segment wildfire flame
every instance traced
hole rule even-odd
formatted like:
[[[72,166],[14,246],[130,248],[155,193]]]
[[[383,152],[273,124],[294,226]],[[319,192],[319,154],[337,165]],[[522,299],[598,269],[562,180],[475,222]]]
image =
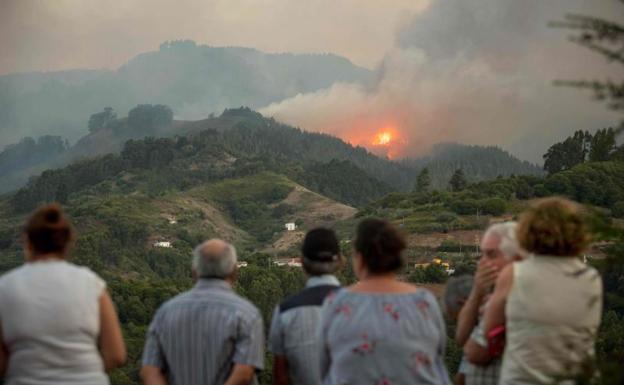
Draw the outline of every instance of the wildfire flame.
[[[375,137],[372,143],[374,145],[380,145],[384,146],[389,144],[392,141],[393,137],[392,133],[388,131],[383,131],[385,132],[378,133]]]

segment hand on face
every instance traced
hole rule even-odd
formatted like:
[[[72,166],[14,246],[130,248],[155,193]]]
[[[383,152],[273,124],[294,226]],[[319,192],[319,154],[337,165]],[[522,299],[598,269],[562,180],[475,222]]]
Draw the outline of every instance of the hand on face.
[[[497,266],[485,258],[481,258],[478,263],[477,269],[475,274],[474,287],[475,292],[480,298],[491,292],[500,271]]]

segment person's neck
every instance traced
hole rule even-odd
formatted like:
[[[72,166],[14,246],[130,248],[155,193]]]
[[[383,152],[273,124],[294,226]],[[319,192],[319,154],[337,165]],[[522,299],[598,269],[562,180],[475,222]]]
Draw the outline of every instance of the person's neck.
[[[366,273],[360,278],[360,282],[365,283],[381,283],[385,282],[394,281],[396,280],[396,274],[392,272],[388,273],[378,274],[374,274]]]
[[[47,253],[45,254],[38,254],[30,256],[27,260],[28,263],[35,262],[46,261],[50,261],[59,260],[57,261],[65,260],[64,255],[57,253]]]

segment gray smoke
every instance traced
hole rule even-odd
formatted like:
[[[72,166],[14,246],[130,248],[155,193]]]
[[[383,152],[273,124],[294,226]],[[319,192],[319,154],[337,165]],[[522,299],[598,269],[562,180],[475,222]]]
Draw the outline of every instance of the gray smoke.
[[[414,156],[423,154],[435,143],[443,141],[498,145],[525,159],[539,162],[548,145],[578,129],[593,130],[614,124],[619,118],[600,104],[591,101],[591,95],[577,90],[552,86],[555,79],[600,78],[621,78],[621,69],[599,56],[567,41],[568,32],[547,27],[549,22],[563,19],[566,13],[583,13],[612,18],[624,18],[624,7],[614,0],[477,0],[433,0],[427,10],[414,16],[398,30],[395,47],[390,48],[378,69],[378,82],[371,90],[355,84],[336,84],[328,89],[295,97],[266,107],[261,112],[302,128],[334,134],[377,151],[390,151],[390,156]],[[378,148],[369,144],[377,131],[386,126],[393,126],[399,131],[401,140],[387,148]]]

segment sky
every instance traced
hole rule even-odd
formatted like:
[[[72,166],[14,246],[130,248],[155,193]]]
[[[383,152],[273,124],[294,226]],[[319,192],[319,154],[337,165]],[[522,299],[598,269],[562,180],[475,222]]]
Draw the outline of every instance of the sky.
[[[0,0],[0,74],[17,72],[82,68],[117,68],[138,53],[156,49],[164,40],[191,39],[199,43],[218,46],[247,46],[270,52],[325,53],[330,52],[346,56],[358,65],[373,68],[379,63],[387,49],[392,46],[399,26],[429,5],[427,0],[158,0]]]
[[[0,73],[88,68],[117,68],[138,53],[156,49],[162,41],[178,39],[192,39],[199,43],[217,46],[247,46],[269,52],[334,53],[347,57],[354,63],[376,71],[378,82],[367,88],[354,84],[336,84],[328,89],[301,95],[263,108],[260,112],[305,129],[330,133],[389,157],[422,156],[435,142],[446,141],[498,145],[525,159],[539,161],[547,146],[578,129],[594,130],[616,123],[620,117],[591,100],[591,94],[552,85],[555,79],[621,78],[623,69],[567,41],[568,32],[547,27],[550,21],[562,19],[567,12],[586,13],[618,20],[624,20],[624,6],[615,0],[186,0],[53,0],[0,0]],[[376,145],[379,133],[392,133],[390,144]]]

